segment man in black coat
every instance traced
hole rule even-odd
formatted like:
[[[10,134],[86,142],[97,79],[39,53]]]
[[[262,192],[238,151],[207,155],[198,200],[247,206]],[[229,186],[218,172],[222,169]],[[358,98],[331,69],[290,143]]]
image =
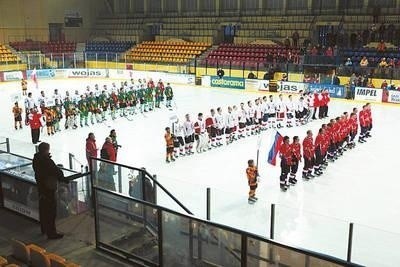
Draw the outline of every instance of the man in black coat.
[[[34,155],[33,166],[34,171],[39,193],[39,217],[41,225],[41,230],[43,234],[47,234],[48,239],[59,239],[64,236],[61,234],[57,233],[55,223],[57,208],[57,203],[56,194],[58,181],[64,181],[64,174],[51,158],[50,151],[50,144],[43,142],[38,147],[39,151]]]

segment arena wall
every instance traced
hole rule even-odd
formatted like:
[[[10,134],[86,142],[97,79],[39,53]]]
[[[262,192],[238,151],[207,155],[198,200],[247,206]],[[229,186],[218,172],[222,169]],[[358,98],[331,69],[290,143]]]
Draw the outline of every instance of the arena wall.
[[[98,12],[101,1],[89,0],[82,1],[78,0],[70,0],[66,1],[58,0],[38,0],[34,1],[28,0],[2,0],[0,3],[0,43],[6,43],[14,41],[22,41],[27,39],[31,39],[37,41],[48,41],[49,37],[49,23],[64,23],[64,17],[67,12],[78,12],[83,19],[83,26],[78,28],[64,28],[65,39],[69,41],[85,41],[90,34],[90,30],[93,26]]]

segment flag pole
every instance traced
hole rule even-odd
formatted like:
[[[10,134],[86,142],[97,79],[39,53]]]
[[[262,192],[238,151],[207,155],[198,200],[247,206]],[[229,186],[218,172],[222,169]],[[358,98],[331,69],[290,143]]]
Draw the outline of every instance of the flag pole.
[[[257,149],[256,164],[257,169],[258,171],[259,157],[259,153],[261,145],[261,134],[258,138],[257,145]]]

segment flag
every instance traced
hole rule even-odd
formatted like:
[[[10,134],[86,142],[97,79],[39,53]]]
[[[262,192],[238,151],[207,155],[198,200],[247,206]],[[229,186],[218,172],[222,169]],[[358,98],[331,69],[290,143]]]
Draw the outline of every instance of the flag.
[[[37,90],[38,88],[38,83],[36,69],[35,67],[31,74],[31,78],[34,82]]]
[[[276,158],[279,152],[283,139],[282,135],[278,132],[277,131],[273,140],[272,145],[269,151],[268,156],[268,163],[274,166],[276,166]]]

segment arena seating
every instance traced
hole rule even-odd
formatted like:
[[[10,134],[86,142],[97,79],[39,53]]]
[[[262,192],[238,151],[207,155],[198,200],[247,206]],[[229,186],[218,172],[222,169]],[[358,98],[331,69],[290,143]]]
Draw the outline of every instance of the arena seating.
[[[107,36],[113,40],[120,41],[130,41],[138,43],[140,41],[139,37],[143,34],[143,19],[139,18],[131,18],[109,17],[97,17],[95,28],[92,34],[94,36],[98,36],[103,37]]]
[[[68,53],[75,52],[76,48],[76,43],[74,42],[47,42],[33,41],[27,40],[29,41],[19,42],[14,42],[10,43],[10,47],[11,46],[18,51],[40,51],[45,54],[50,53]]]
[[[136,42],[128,41],[110,41],[112,42],[104,41],[91,41],[86,43],[85,47],[85,51],[88,52],[110,52],[121,53],[126,51],[130,49],[135,43]]]
[[[12,240],[12,255],[11,260],[15,261],[19,264],[27,265],[33,267],[79,267],[79,265],[68,261],[62,257],[58,255],[52,253],[48,253],[45,249],[33,244],[27,245],[20,241],[16,240]],[[1,262],[1,257],[0,260],[0,267],[2,267]],[[3,265],[6,266],[11,266],[9,265]]]
[[[246,64],[246,66],[255,67],[258,65],[257,64],[261,65],[277,57],[278,55],[282,57],[287,59],[290,52],[293,56],[297,56],[301,51],[297,48],[287,48],[282,46],[276,45],[250,44],[221,44],[218,48],[210,52],[207,57],[207,63],[209,66],[224,65],[229,65],[231,61],[232,66],[242,66],[244,61]]]
[[[127,59],[131,61],[150,62],[178,63],[187,63],[195,58],[200,55],[210,47],[210,44],[206,43],[186,42],[172,42],[150,41],[146,41],[137,46],[128,52],[127,53]]]
[[[361,60],[364,56],[368,58],[369,67],[375,67],[380,62],[382,58],[390,59],[394,59],[397,62],[400,58],[400,53],[398,49],[388,49],[384,52],[379,52],[374,48],[368,48],[360,47],[362,48],[351,49],[353,48],[343,49],[341,50],[342,60],[342,64],[347,60],[345,59],[350,58],[353,63],[354,66],[358,66]]]
[[[19,60],[18,56],[14,55],[12,52],[12,51],[2,44],[0,44],[0,64],[2,63],[6,63],[15,62]]]

